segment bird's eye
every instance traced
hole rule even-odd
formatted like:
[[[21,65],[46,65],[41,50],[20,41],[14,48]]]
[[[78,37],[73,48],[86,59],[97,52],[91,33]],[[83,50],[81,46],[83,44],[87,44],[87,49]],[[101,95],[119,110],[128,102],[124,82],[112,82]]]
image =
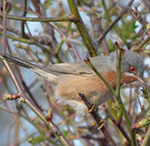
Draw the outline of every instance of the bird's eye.
[[[136,70],[137,69],[133,66],[132,67],[131,65],[130,70],[133,74]]]

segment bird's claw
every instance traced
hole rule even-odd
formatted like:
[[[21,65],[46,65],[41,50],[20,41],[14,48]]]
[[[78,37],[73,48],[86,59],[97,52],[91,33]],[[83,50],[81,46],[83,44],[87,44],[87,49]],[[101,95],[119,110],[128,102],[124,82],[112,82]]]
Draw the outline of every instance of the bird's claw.
[[[96,110],[94,103],[90,109],[88,108],[86,109],[86,113],[90,113],[95,110]]]
[[[99,125],[100,125],[97,130],[101,129],[105,124],[103,119],[100,117],[100,120]]]
[[[100,117],[99,116],[100,119],[99,126],[97,130],[101,129],[105,124],[103,119]],[[95,120],[92,124],[92,125],[96,125],[97,122]]]
[[[96,125],[97,122],[95,120],[92,124],[93,126]]]

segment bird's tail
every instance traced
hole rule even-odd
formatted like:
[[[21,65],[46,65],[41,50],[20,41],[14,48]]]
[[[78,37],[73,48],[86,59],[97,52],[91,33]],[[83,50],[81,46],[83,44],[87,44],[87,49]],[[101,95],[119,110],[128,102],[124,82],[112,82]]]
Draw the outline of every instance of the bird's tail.
[[[1,55],[0,53],[0,57],[1,59],[5,59],[10,62],[15,64],[29,69],[42,77],[56,86],[58,83],[58,76],[54,74],[54,72],[49,69],[48,69],[44,67],[40,67],[29,62],[13,56],[7,54]]]

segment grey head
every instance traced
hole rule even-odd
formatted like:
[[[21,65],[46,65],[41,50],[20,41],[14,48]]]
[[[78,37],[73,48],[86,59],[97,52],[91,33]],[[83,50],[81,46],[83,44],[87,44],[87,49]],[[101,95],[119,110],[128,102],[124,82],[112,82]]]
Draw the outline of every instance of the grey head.
[[[125,50],[125,52],[121,62],[121,68],[124,72],[125,73],[130,76],[134,76],[140,81],[145,84],[147,83],[143,80],[144,67],[142,62],[138,56],[137,55],[137,54],[132,51],[128,50]]]

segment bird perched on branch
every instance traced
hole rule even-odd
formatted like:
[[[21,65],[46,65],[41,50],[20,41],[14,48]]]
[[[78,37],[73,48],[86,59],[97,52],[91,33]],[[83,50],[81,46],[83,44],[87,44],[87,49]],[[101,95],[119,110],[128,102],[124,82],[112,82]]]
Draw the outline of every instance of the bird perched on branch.
[[[112,93],[106,85],[84,61],[78,61],[70,63],[65,63],[55,64],[50,66],[44,67],[40,67],[36,65],[31,64],[31,63],[16,57],[8,55],[6,55],[6,54],[1,56],[2,59],[6,58],[5,59],[15,64],[29,69],[42,77],[56,86],[56,92],[55,97],[58,101],[59,102],[63,102],[71,106],[78,112],[83,114],[86,110],[86,106],[83,102],[81,98],[82,97],[79,97],[78,93],[84,93],[84,94],[88,101],[89,101],[95,104],[95,106],[98,106],[106,101],[111,97],[112,97]],[[128,50],[125,50],[125,52],[121,62],[121,85],[139,80],[141,82],[145,84],[145,82],[143,79],[143,75],[144,69],[143,64],[139,57],[132,51]],[[116,52],[112,52],[109,56],[99,56],[90,58],[91,63],[94,65],[99,72],[111,86],[115,89],[116,87],[117,82],[116,61],[117,61],[116,56]]]

